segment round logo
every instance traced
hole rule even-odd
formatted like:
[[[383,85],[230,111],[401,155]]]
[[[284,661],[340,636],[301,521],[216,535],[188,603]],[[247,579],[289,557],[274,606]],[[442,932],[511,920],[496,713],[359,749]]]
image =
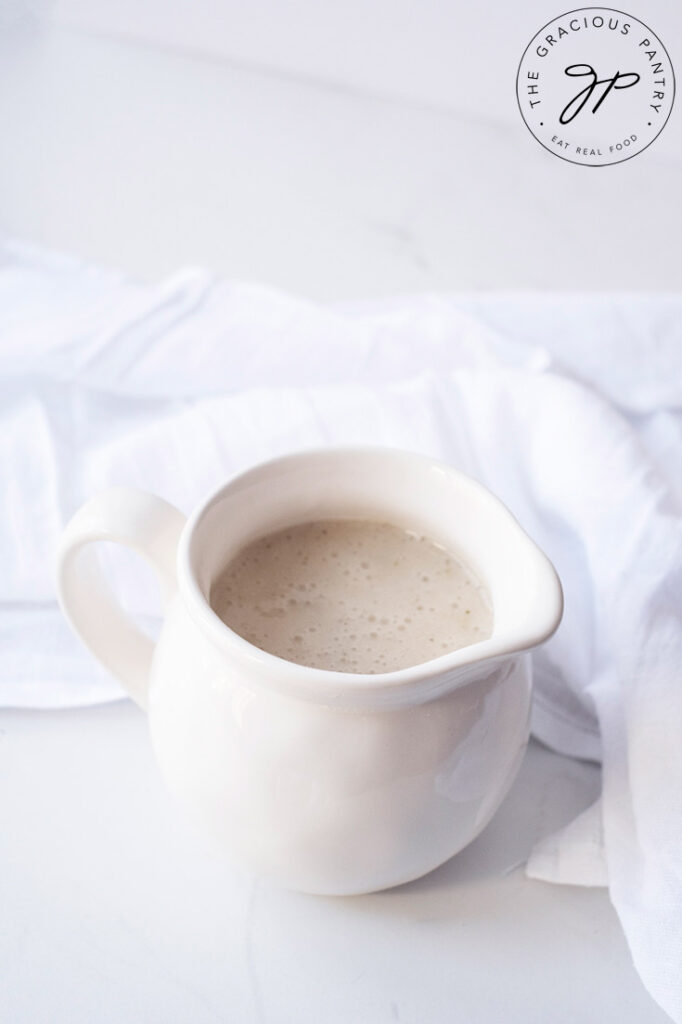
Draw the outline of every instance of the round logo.
[[[519,67],[516,84],[519,107],[526,125],[541,145],[564,160],[589,166],[605,166],[629,159],[648,147],[661,132],[670,115],[675,95],[675,80],[670,58],[660,38],[637,18],[611,8],[591,7],[571,11],[556,18],[538,31],[524,52]]]

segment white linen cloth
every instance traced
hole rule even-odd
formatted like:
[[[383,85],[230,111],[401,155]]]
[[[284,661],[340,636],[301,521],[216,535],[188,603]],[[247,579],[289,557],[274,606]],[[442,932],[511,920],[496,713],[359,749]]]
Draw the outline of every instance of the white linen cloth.
[[[185,270],[159,286],[140,286],[121,277],[15,243],[4,244],[0,265],[0,549],[4,576],[0,608],[0,705],[53,708],[111,700],[122,694],[69,632],[55,605],[52,561],[61,528],[84,499],[110,484],[127,484],[155,491],[188,513],[203,496],[235,472],[278,453],[327,444],[386,444],[433,454],[477,477],[498,494],[556,564],[565,588],[566,616],[554,639],[536,653],[533,728],[539,738],[563,753],[603,760],[603,797],[599,806],[536,849],[528,869],[537,878],[608,885],[639,971],[652,994],[676,1021],[682,1021],[682,421],[682,297],[497,295],[465,298],[430,296],[333,307],[316,305],[263,287],[227,282],[203,270]],[[134,613],[154,616],[154,591],[146,576],[130,588],[131,562],[113,559],[109,568]]]

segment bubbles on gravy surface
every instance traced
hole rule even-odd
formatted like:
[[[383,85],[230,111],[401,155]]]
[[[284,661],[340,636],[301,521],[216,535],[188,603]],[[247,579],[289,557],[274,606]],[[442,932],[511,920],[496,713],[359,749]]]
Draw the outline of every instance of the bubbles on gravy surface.
[[[228,626],[252,644],[279,657],[306,666],[351,673],[381,673],[416,665],[491,636],[493,616],[488,594],[476,578],[452,553],[425,537],[385,522],[337,519],[304,523],[264,536],[242,549],[217,577],[210,592],[211,606]]]

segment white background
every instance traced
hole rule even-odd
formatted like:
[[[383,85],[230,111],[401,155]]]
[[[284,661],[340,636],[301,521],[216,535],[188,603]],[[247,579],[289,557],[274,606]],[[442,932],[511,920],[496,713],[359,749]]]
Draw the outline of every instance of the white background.
[[[540,26],[564,10],[547,0],[469,4],[439,0],[321,0],[59,0],[32,6],[33,17],[10,13],[23,0],[9,0],[0,62],[0,227],[152,279],[188,263],[210,265],[236,277],[260,280],[319,298],[352,298],[414,290],[499,288],[676,289],[680,286],[682,120],[676,107],[660,138],[640,157],[609,168],[575,167],[541,149],[520,120],[514,80],[522,51]],[[642,0],[631,12],[652,25],[682,68],[682,7],[667,0]]]
[[[0,7],[0,226],[4,231],[154,280],[181,265],[200,264],[323,299],[350,299],[411,291],[505,288],[672,289],[680,288],[682,129],[678,108],[655,145],[634,160],[605,170],[577,167],[550,156],[529,136],[516,107],[514,81],[520,54],[535,31],[564,8],[542,2],[462,4],[440,0],[347,0],[343,3],[263,0],[71,0],[29,6],[15,0]],[[510,799],[474,846],[428,879],[392,893],[351,900],[317,900],[280,892],[224,866],[185,824],[160,785],[139,711],[123,704],[91,711],[50,713],[5,712],[0,719],[0,1016],[9,1022],[237,1022],[473,1024],[592,1021],[646,1024],[664,1019],[640,985],[606,893],[526,882],[521,866],[532,844],[590,803],[599,789],[598,771],[533,746]],[[681,68],[682,7],[658,0],[630,8],[659,34]]]

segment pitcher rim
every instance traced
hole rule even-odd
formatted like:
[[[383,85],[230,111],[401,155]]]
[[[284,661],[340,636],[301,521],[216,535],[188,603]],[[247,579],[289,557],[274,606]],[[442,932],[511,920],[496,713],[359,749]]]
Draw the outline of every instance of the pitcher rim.
[[[321,703],[342,704],[372,703],[391,704],[420,703],[471,681],[470,669],[480,663],[520,654],[546,641],[558,629],[563,609],[563,597],[558,576],[552,564],[501,500],[476,479],[443,461],[424,454],[387,446],[358,445],[308,448],[266,460],[235,474],[208,495],[189,516],[181,535],[177,555],[177,569],[179,593],[193,620],[217,648],[239,661],[266,686]],[[203,518],[211,507],[235,484],[279,466],[327,456],[348,456],[372,455],[378,458],[396,458],[436,468],[469,487],[482,500],[491,504],[526,541],[529,556],[536,559],[549,583],[548,594],[554,601],[535,635],[499,636],[494,628],[491,636],[414,665],[386,672],[368,673],[344,672],[301,665],[260,649],[238,634],[217,615],[199,583],[192,560],[192,542]]]

